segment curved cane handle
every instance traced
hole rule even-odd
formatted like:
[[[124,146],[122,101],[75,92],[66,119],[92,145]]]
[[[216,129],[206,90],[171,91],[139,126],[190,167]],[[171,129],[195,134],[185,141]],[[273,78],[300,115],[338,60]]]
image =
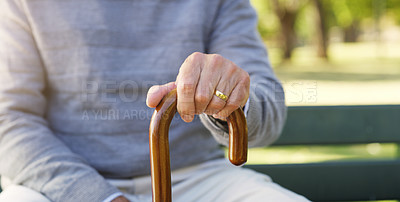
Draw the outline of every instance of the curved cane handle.
[[[175,88],[164,97],[156,109],[151,119],[149,131],[149,144],[150,150],[151,172],[152,186],[153,202],[170,202],[172,197],[171,192],[171,183],[170,160],[169,149],[168,132],[170,124],[177,109],[176,97],[177,93]],[[243,165],[247,160],[247,123],[243,111],[239,108],[232,113],[227,119],[229,128],[229,159],[233,165]]]

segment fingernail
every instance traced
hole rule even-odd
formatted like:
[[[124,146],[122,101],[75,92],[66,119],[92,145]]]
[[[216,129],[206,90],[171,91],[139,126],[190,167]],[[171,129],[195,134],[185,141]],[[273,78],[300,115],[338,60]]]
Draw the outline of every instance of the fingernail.
[[[225,121],[227,120],[226,117],[216,114],[213,115],[214,118],[219,119]]]
[[[182,117],[185,122],[191,122],[193,120],[194,116],[192,115],[185,115]]]
[[[204,114],[211,115],[212,117],[213,113],[209,110],[207,110],[203,112],[206,113]]]

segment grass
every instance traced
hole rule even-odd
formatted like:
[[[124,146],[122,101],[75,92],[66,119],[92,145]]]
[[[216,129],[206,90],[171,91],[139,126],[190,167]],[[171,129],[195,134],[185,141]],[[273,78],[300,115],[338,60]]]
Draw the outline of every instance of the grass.
[[[400,60],[400,43],[382,43],[378,44],[373,42],[363,43],[339,43],[331,44],[328,51],[329,57],[329,63],[326,63],[326,60],[316,57],[316,52],[314,46],[305,46],[294,49],[290,63],[284,63],[281,58],[282,52],[278,47],[268,47],[269,57],[273,66],[278,68],[289,68],[293,70],[299,67],[314,71],[330,71],[334,69],[341,71],[350,72],[348,71],[363,72],[368,71],[379,72],[383,69],[392,70],[397,73],[400,73],[399,66],[397,65]],[[379,64],[383,62],[384,63],[384,67],[378,67],[374,64]],[[359,64],[362,66],[347,66],[352,64]],[[322,62],[323,66],[314,65]],[[330,67],[328,69],[324,67]],[[392,71],[387,73],[393,73]]]
[[[362,105],[385,104],[400,104],[400,44],[393,43],[393,44],[360,43],[347,44],[340,43],[331,45],[329,51],[330,55],[329,60],[324,60],[316,57],[313,47],[300,47],[294,50],[292,60],[283,62],[280,58],[280,50],[275,48],[270,48],[270,54],[271,62],[275,68],[275,72],[282,82],[286,93],[286,102],[288,106],[311,105]],[[305,99],[310,96],[308,93],[310,88],[314,89],[315,99],[310,100]]]
[[[249,150],[248,159],[248,164],[271,164],[294,163],[305,163],[316,162],[333,161],[360,160],[370,160],[395,159],[397,154],[397,144],[386,144],[372,143],[370,144],[353,145],[345,146],[347,145],[333,146],[284,146],[265,148],[253,148]]]
[[[331,45],[329,51],[330,57],[329,61],[320,59],[315,56],[313,47],[300,47],[294,50],[292,60],[283,62],[280,58],[281,53],[279,49],[269,48],[270,57],[276,73],[282,82],[285,90],[287,106],[310,105],[349,105],[400,104],[400,44],[355,43],[349,44],[340,43]],[[357,159],[364,160],[389,159],[396,158],[397,144],[384,144],[372,143],[374,144],[339,146],[293,146],[260,148],[250,149],[248,163],[253,164],[300,163],[330,161],[341,161]],[[314,89],[315,99],[309,99],[309,89]]]

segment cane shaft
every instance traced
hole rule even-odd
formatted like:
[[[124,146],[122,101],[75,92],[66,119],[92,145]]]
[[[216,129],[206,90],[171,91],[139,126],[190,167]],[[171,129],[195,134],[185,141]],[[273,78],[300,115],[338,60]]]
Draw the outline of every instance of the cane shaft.
[[[153,202],[171,202],[171,182],[170,161],[169,148],[168,133],[170,124],[176,112],[176,105],[177,107],[176,98],[177,97],[176,88],[166,95],[157,107],[153,115],[150,123],[149,134],[150,156]],[[247,124],[242,110],[239,108],[232,113],[227,119],[229,128],[229,158],[232,164],[237,165],[241,165],[245,163],[247,159]]]

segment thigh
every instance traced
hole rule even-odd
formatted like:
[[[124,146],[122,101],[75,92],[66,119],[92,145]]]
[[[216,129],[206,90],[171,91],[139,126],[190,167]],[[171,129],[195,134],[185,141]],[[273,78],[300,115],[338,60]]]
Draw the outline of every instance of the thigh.
[[[29,188],[19,185],[8,185],[0,194],[0,202],[11,202],[9,201],[16,202],[50,202],[50,200],[40,193],[33,190]]]
[[[235,167],[225,162],[226,163],[221,163],[194,171],[187,179],[181,181],[173,186],[173,195],[174,201],[179,201],[183,202],[188,201],[221,201],[232,202],[236,201],[241,202],[256,202],[260,201],[264,202],[268,201],[297,202],[309,201],[307,199],[278,185],[271,180],[268,176],[261,174],[249,169],[239,167]]]
[[[151,176],[142,176],[144,177],[140,177],[132,179],[107,179],[108,182],[112,185],[118,188],[130,202],[151,202],[152,200],[151,185]]]

